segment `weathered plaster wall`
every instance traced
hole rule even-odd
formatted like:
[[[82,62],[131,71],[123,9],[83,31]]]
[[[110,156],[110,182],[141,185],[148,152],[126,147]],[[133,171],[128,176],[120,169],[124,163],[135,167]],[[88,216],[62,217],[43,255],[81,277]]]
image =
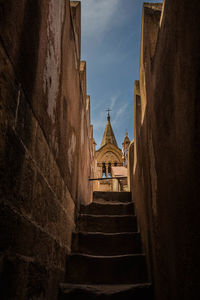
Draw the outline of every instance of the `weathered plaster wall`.
[[[71,233],[75,228],[74,215],[79,205],[79,200],[85,203],[90,201],[88,194],[84,194],[88,185],[88,178],[83,177],[81,185],[84,187],[80,198],[78,191],[79,183],[82,177],[79,173],[81,169],[79,153],[88,161],[88,157],[92,159],[90,146],[81,149],[82,142],[80,132],[83,132],[85,142],[90,144],[91,137],[88,125],[81,129],[81,120],[82,112],[90,109],[83,107],[83,96],[87,91],[82,91],[80,71],[80,5],[78,1],[71,3],[67,0],[25,0],[21,1],[2,0],[0,4],[0,150],[0,253],[1,299],[35,299],[57,299],[58,285],[63,278],[65,271],[65,262],[66,254],[70,252],[71,240]],[[88,165],[87,173],[91,172]]]
[[[199,286],[200,282],[199,270],[200,266],[199,248],[200,244],[199,232],[200,224],[200,203],[198,199],[200,194],[200,161],[199,157],[200,141],[200,107],[199,94],[200,84],[199,80],[200,68],[200,38],[199,34],[200,28],[200,1],[172,0],[165,0],[161,23],[160,21],[160,7],[156,5],[145,4],[143,9],[141,51],[140,81],[135,83],[135,146],[134,153],[133,184],[134,198],[145,250],[148,254],[148,262],[155,288],[156,299],[161,300],[188,300],[200,298]]]

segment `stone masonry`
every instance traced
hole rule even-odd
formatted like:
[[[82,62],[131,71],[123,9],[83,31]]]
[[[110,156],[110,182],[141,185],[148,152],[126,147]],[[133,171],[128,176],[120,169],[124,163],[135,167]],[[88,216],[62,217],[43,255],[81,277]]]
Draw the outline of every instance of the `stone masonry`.
[[[81,203],[89,203],[92,199],[92,187],[87,178],[91,176],[94,151],[93,144],[92,129],[90,123],[90,100],[87,95],[86,82],[86,62],[80,62],[81,42],[80,3],[60,0],[26,0],[22,1],[2,0],[0,4],[0,280],[0,299],[11,300],[52,300],[57,299],[59,283],[64,279],[66,256],[71,250],[71,234],[75,227],[76,215]]]
[[[108,300],[133,299],[137,300],[142,299],[146,299],[153,300],[153,293],[151,284],[148,280],[146,261],[146,257],[143,251],[137,225],[137,220],[134,210],[134,204],[131,198],[131,193],[127,192],[94,192],[94,201],[89,205],[85,206],[81,206],[76,232],[74,232],[72,242],[72,252],[68,259],[68,267],[65,282],[61,284],[61,288],[59,300],[85,300]]]
[[[155,288],[156,300],[191,300],[200,298],[200,257],[199,253],[200,245],[199,231],[200,225],[200,160],[199,156],[200,146],[200,83],[199,79],[200,71],[200,2],[183,0],[164,0],[163,6],[159,4],[145,3],[143,7],[141,42],[140,69],[139,81],[135,81],[135,97],[134,120],[135,124],[134,139],[134,147],[130,147],[130,166],[132,177],[130,185],[133,193],[143,244],[148,257],[148,265]]]

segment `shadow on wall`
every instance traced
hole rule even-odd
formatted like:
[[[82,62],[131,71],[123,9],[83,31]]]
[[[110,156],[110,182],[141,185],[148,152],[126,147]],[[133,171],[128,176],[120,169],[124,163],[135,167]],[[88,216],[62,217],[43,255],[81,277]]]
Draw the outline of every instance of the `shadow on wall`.
[[[11,0],[1,1],[0,42],[0,170],[0,257],[1,299],[16,299],[25,300],[29,299],[52,300],[57,299],[59,283],[64,279],[66,255],[71,251],[71,235],[75,227],[75,217],[81,203],[87,203],[91,201],[92,187],[88,182],[88,177],[93,175],[94,144],[90,122],[90,111],[86,85],[86,64],[80,62],[80,2],[60,1],[31,1],[27,0],[15,3]],[[80,67],[85,64],[84,70]],[[80,147],[83,142],[85,147]],[[81,140],[80,131],[83,135]]]
[[[130,182],[137,211],[144,248],[148,255],[149,272],[151,273],[155,288],[156,299],[190,300],[200,298],[199,289],[200,276],[198,271],[200,265],[199,248],[200,242],[199,237],[200,217],[199,219],[200,204],[197,200],[200,193],[199,175],[200,165],[199,153],[200,131],[200,105],[198,99],[200,86],[199,79],[200,61],[199,57],[200,41],[199,33],[200,27],[200,2],[195,2],[166,0],[162,18],[160,23],[161,4],[144,4],[142,20],[141,54],[140,71],[140,81],[135,83],[135,101],[134,164],[132,151],[130,157],[131,157],[133,177]]]

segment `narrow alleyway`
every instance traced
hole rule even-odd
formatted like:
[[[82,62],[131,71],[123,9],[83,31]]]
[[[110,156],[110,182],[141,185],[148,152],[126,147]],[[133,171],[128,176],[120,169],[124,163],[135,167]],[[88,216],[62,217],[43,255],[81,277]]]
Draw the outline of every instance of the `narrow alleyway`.
[[[97,299],[134,299],[143,299],[147,296],[149,300],[153,299],[151,286],[148,280],[145,255],[142,251],[140,236],[137,227],[137,220],[134,211],[134,205],[131,201],[131,193],[127,192],[95,192],[93,201],[90,205],[81,207],[81,212],[79,217],[78,230],[73,236],[72,251],[67,265],[66,282],[61,285],[61,293],[60,300]]]

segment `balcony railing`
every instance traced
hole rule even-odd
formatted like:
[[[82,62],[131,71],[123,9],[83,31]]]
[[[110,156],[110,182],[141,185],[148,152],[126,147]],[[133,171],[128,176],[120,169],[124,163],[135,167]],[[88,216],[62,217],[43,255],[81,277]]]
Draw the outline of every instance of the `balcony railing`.
[[[120,176],[118,177],[112,177],[98,178],[89,178],[89,181],[102,180],[108,180],[117,179],[118,180],[123,179],[127,179],[127,177],[124,177]]]

